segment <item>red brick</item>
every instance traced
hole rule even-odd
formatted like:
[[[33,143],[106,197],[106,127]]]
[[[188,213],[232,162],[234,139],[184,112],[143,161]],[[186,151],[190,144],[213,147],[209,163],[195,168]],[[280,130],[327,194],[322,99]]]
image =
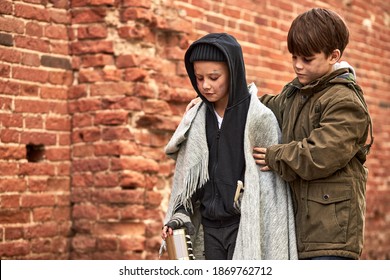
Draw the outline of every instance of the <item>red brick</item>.
[[[50,44],[48,40],[43,39],[39,38],[35,38],[20,36],[15,36],[14,41],[15,41],[15,45],[16,47],[30,50],[43,52],[47,53],[50,52]]]
[[[146,70],[137,68],[131,68],[126,70],[124,74],[124,80],[126,81],[130,81],[137,82],[145,80],[148,74]]]
[[[146,199],[145,201],[147,206],[150,207],[156,207],[161,205],[162,198],[160,193],[151,191],[147,191],[149,192],[146,192]]]
[[[72,240],[72,246],[74,250],[82,252],[90,252],[95,250],[96,244],[96,239],[86,235],[76,235]]]
[[[149,23],[152,21],[153,17],[151,12],[149,9],[139,8],[134,8],[130,7],[132,8],[125,8],[121,13],[121,20],[125,22],[131,20],[141,20],[145,22]]]
[[[122,38],[129,40],[140,40],[144,39],[144,41],[149,34],[150,34],[150,30],[148,27],[141,24],[137,24],[133,26],[124,26],[119,28],[118,31],[118,35]]]
[[[75,114],[74,116],[73,114],[72,122],[75,127],[80,127],[91,126],[92,124],[93,118],[91,115],[79,114]]]
[[[132,206],[127,206],[121,209],[120,213],[121,217],[123,220],[130,219],[143,219],[146,217],[145,213],[145,207],[142,205],[130,205]]]
[[[0,196],[1,200],[1,203],[0,201],[1,208],[6,209],[15,209],[19,208],[20,204],[20,195],[2,195]]]
[[[41,239],[33,239],[31,242],[31,252],[37,254],[48,253],[52,251],[52,240],[50,239],[43,239],[39,238]]]
[[[8,32],[12,32],[18,34],[23,34],[24,32],[24,21],[20,19],[14,18],[10,18],[0,17],[0,30],[2,30]]]
[[[110,238],[106,237],[108,238],[101,238],[97,239],[97,250],[105,252],[106,251],[116,251],[118,246],[117,242],[118,243],[116,238]]]
[[[133,136],[127,127],[111,127],[103,129],[102,134],[102,139],[106,141],[115,140],[131,140],[135,138]]]
[[[94,146],[90,145],[82,145],[84,144],[80,145],[74,146],[72,152],[73,152],[73,156],[74,158],[81,157],[81,158],[86,157],[92,157],[94,154]]]
[[[47,179],[34,179],[30,178],[28,183],[29,189],[29,191],[34,193],[35,192],[39,192],[39,193],[47,191]]]
[[[42,37],[43,35],[43,27],[42,25],[37,23],[38,22],[27,22],[26,25],[26,35],[29,35],[33,37]]]
[[[140,111],[142,110],[142,106],[141,99],[137,97],[129,96],[131,97],[116,97],[104,98],[102,101],[102,105],[103,109],[125,109],[133,111]]]
[[[97,215],[97,208],[93,205],[75,205],[73,208],[72,215],[74,219],[85,219],[96,220],[98,216]]]
[[[113,159],[112,164],[112,169],[115,170],[131,170],[141,172],[158,172],[159,168],[158,164],[156,161],[139,156],[138,157],[132,156],[131,157],[121,158],[114,161]]]
[[[50,221],[53,217],[53,208],[51,207],[41,207],[33,209],[33,221],[36,222],[45,222]]]
[[[25,179],[23,178],[0,178],[0,193],[15,192],[22,192],[26,190],[27,184]]]
[[[0,12],[3,14],[9,14],[9,15],[11,14],[13,9],[12,6],[12,2],[8,1],[3,1],[1,2],[0,3]]]
[[[145,250],[145,238],[136,236],[137,237],[129,238],[123,238],[120,240],[120,244],[119,247],[121,251],[141,251]]]
[[[110,174],[104,173],[99,173],[95,175],[95,187],[104,188],[110,187],[114,187],[118,185],[118,175],[115,173],[108,173]]]
[[[72,23],[74,24],[87,23],[96,23],[103,22],[106,15],[106,10],[101,8],[93,8],[89,9],[81,9],[73,10],[72,13]]]
[[[4,62],[14,63],[18,63],[20,62],[22,57],[22,53],[19,51],[13,49],[9,49],[3,48],[0,47],[0,60]]]
[[[144,235],[145,229],[145,224],[143,223],[139,223],[123,222],[121,223],[97,223],[94,233],[100,235],[113,235],[113,234],[121,236],[140,236]]]
[[[85,171],[95,172],[108,170],[109,166],[109,162],[107,159],[103,159],[99,158],[100,159],[89,159],[75,160],[74,163],[73,168],[74,172],[87,172]]]
[[[144,128],[160,130],[165,131],[172,131],[176,130],[177,126],[177,122],[173,119],[169,117],[155,115],[149,114],[150,115],[146,115],[142,116],[136,121],[137,127]]]
[[[102,71],[98,69],[99,70],[91,70],[81,69],[79,73],[79,77],[78,79],[80,83],[92,83],[104,81]]]
[[[40,62],[39,57],[37,54],[33,54],[23,53],[21,61],[23,65],[38,67],[40,66]]]
[[[144,112],[147,114],[156,114],[171,115],[172,113],[169,105],[166,101],[160,100],[149,100],[151,99],[144,101],[143,106]]]
[[[83,41],[81,42],[76,42],[71,44],[71,45],[72,54],[76,55],[85,54],[108,53],[113,53],[113,46],[112,42],[109,42],[101,41],[97,43],[96,41]]]
[[[2,123],[3,127],[23,127],[23,118],[21,114],[17,114],[13,113],[15,114],[0,114],[0,122]]]
[[[68,32],[66,26],[60,25],[47,25],[49,26],[45,26],[44,32],[46,37],[52,39],[68,40]]]
[[[16,79],[22,80],[35,82],[46,83],[48,80],[49,74],[47,71],[22,67],[14,67],[12,77]]]
[[[44,99],[54,99],[59,101],[60,100],[66,100],[68,96],[68,92],[66,89],[51,87],[41,87],[41,98]]]
[[[48,13],[50,18],[53,23],[64,24],[70,24],[71,22],[71,18],[67,10],[63,11],[59,10],[49,10]]]
[[[70,178],[66,177],[63,178],[59,177],[49,177],[47,181],[48,190],[51,191],[57,192],[62,191],[66,192],[70,191]]]
[[[71,86],[73,82],[73,73],[69,71],[64,71],[66,72],[60,71],[54,71],[49,73],[48,82],[51,84],[56,85]]]
[[[30,251],[30,246],[28,241],[14,241],[16,242],[4,243],[0,243],[0,256],[3,260],[7,257],[23,257],[27,255]]]
[[[79,39],[89,39],[106,38],[108,34],[107,28],[102,25],[91,25],[93,26],[82,27],[78,28],[77,34]]]
[[[91,200],[96,202],[99,203],[110,203],[114,205],[117,204],[129,203],[130,204],[141,204],[141,206],[144,202],[144,191],[142,190],[121,190],[111,189],[109,190],[101,191],[93,193]]]
[[[21,196],[21,206],[25,208],[34,207],[50,206],[54,206],[56,203],[55,197],[54,195],[46,194],[26,194]]]
[[[3,143],[18,143],[20,138],[20,132],[16,130],[10,129],[6,129],[8,130],[4,130],[0,131],[0,138]]]
[[[34,226],[27,227],[24,234],[27,239],[33,238],[52,237],[56,236],[57,232],[57,224],[54,220],[50,222],[44,223]]]
[[[45,158],[50,161],[59,161],[70,160],[71,158],[70,153],[70,149],[69,147],[66,147],[62,148],[50,148],[46,149],[45,154]]]
[[[24,147],[22,146],[2,146],[4,147],[0,147],[0,151],[1,159],[5,160],[12,159],[24,159],[26,155],[26,151]]]
[[[48,22],[49,20],[48,13],[43,9],[29,5],[19,4],[15,4],[15,16],[24,18],[29,19],[33,19],[39,21],[44,21]]]
[[[0,97],[0,107],[8,111],[10,111],[12,108],[12,99],[10,98],[4,98]]]
[[[86,99],[84,100],[70,101],[68,104],[68,109],[70,113],[81,112],[94,111],[100,109],[101,102],[98,100],[88,100]]]
[[[61,117],[63,118],[57,117],[48,117],[47,119],[46,117],[46,122],[45,124],[47,129],[50,130],[65,131],[69,131],[71,127],[70,124],[70,118],[68,117]]]
[[[115,206],[115,208],[111,205],[106,205],[100,204],[98,208],[98,212],[100,220],[103,221],[115,220],[119,220],[120,216],[120,214],[117,208]]]
[[[113,56],[104,54],[97,54],[95,55],[86,55],[81,58],[81,66],[86,67],[93,67],[110,65],[114,65],[114,60]]]
[[[102,74],[102,78],[103,76],[104,81],[111,82],[119,82],[123,80],[123,70],[111,69],[106,69],[108,68],[104,69],[103,68]]]
[[[77,133],[82,140],[82,141],[87,142],[92,142],[100,140],[101,136],[101,132],[99,128],[95,127],[97,128],[88,128],[77,131]]]
[[[25,96],[34,97],[38,97],[39,92],[40,88],[38,86],[32,85],[21,85],[20,94],[20,95]]]
[[[59,206],[61,207],[55,207],[53,210],[53,215],[54,216],[50,217],[56,221],[62,221],[69,222],[70,224],[71,218],[71,212],[70,207],[63,207]]]
[[[20,84],[14,83],[16,82],[6,81],[0,81],[0,92],[1,90],[2,94],[16,95],[20,92]],[[1,108],[6,109],[7,107],[0,103],[1,104]],[[4,98],[3,100],[5,100]]]
[[[24,144],[38,144],[51,145],[55,145],[56,143],[56,136],[54,133],[40,132],[24,132],[21,134],[21,138],[20,142]]]
[[[16,170],[18,170],[18,166],[17,163],[13,162],[4,162],[0,161],[0,175],[4,176],[5,175],[14,175]]]
[[[147,9],[151,8],[152,0],[123,0],[123,6],[126,7],[140,7],[147,8]]]
[[[5,230],[5,235],[4,233],[5,240],[15,240],[20,239],[24,237],[24,232],[23,227],[6,227]]]
[[[25,128],[34,129],[42,129],[44,124],[44,122],[42,116],[26,116],[25,119]]]
[[[10,66],[6,65],[0,65],[0,77],[3,78],[10,78],[10,70],[11,70]]]
[[[135,188],[139,187],[141,188],[145,187],[145,175],[141,172],[137,172],[129,170],[122,174],[120,181],[120,185],[123,187],[130,188]]]
[[[118,68],[122,68],[133,67],[138,66],[139,62],[139,59],[137,55],[131,54],[128,54],[124,55],[119,55],[116,60],[116,64]]]
[[[54,41],[50,41],[51,54],[66,55],[70,55],[70,49],[68,44],[60,41],[58,42]]]
[[[10,210],[0,209],[0,224],[21,224],[30,222],[30,214],[28,210],[19,210],[21,209],[14,210],[8,209]]]
[[[148,84],[139,82],[140,83],[136,83],[134,87],[134,92],[135,96],[143,98],[154,98],[156,97],[156,93],[154,89],[150,86]]]
[[[45,36],[48,38],[52,39],[56,39],[67,40],[68,38],[67,30],[66,26],[58,25],[47,25],[49,26],[45,26],[44,31]]]
[[[129,83],[104,83],[106,84],[92,85],[91,86],[91,95],[94,96],[100,96],[105,95],[109,96],[120,95],[133,95],[133,84]]]

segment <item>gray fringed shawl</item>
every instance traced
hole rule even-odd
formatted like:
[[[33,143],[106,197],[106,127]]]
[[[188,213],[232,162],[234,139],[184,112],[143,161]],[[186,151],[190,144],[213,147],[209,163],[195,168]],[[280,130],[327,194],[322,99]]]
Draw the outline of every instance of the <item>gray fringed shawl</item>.
[[[297,254],[294,218],[290,190],[288,184],[272,171],[262,172],[255,162],[252,155],[254,146],[267,147],[280,142],[280,130],[276,119],[272,112],[257,99],[257,89],[253,83],[249,87],[251,94],[251,99],[246,122],[244,145],[246,165],[245,178],[245,189],[242,200],[241,209],[241,219],[233,259],[247,260],[256,259],[297,259]],[[165,152],[176,160],[176,165],[171,195],[164,223],[168,222],[170,218],[178,206],[183,205],[194,212],[191,218],[197,230],[196,234],[192,238],[196,258],[201,260],[203,251],[203,234],[198,207],[191,205],[190,196],[208,180],[208,150],[205,125],[206,108],[201,101],[186,113],[166,147]]]

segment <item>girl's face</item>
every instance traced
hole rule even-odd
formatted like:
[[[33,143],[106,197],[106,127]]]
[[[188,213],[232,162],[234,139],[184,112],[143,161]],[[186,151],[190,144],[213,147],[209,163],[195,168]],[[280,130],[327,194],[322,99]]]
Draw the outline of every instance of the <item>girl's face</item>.
[[[292,57],[292,61],[293,67],[298,79],[301,84],[306,85],[315,80],[331,72],[332,72],[332,68],[339,58],[339,50],[335,50],[335,52],[328,57],[322,52],[309,57],[306,57],[294,55]]]
[[[227,63],[223,62],[207,61],[194,61],[194,70],[196,78],[198,88],[200,92],[209,102],[213,102],[215,107],[221,108],[225,109],[227,105],[228,101],[229,89],[229,72],[228,68]]]

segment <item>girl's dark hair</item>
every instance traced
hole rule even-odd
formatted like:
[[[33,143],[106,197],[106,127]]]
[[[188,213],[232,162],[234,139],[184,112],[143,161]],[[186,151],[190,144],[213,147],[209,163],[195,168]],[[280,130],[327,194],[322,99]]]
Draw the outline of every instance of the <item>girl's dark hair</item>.
[[[297,16],[292,23],[287,38],[288,49],[291,54],[296,55],[309,57],[320,52],[324,52],[327,57],[336,49],[339,49],[342,54],[349,41],[349,31],[343,19],[336,12],[321,8],[314,8]]]

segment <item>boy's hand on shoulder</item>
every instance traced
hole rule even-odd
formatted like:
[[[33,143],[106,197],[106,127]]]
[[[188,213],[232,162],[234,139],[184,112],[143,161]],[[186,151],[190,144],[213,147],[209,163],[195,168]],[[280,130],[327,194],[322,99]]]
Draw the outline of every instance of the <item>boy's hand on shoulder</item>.
[[[267,164],[265,158],[267,150],[266,148],[258,147],[254,147],[253,150],[253,157],[255,160],[256,164],[263,166],[263,167],[260,168],[261,171],[269,171],[271,170],[269,166]]]
[[[198,97],[196,98],[191,100],[189,104],[186,107],[185,113],[186,113],[193,107],[202,100],[200,99],[202,98]]]

